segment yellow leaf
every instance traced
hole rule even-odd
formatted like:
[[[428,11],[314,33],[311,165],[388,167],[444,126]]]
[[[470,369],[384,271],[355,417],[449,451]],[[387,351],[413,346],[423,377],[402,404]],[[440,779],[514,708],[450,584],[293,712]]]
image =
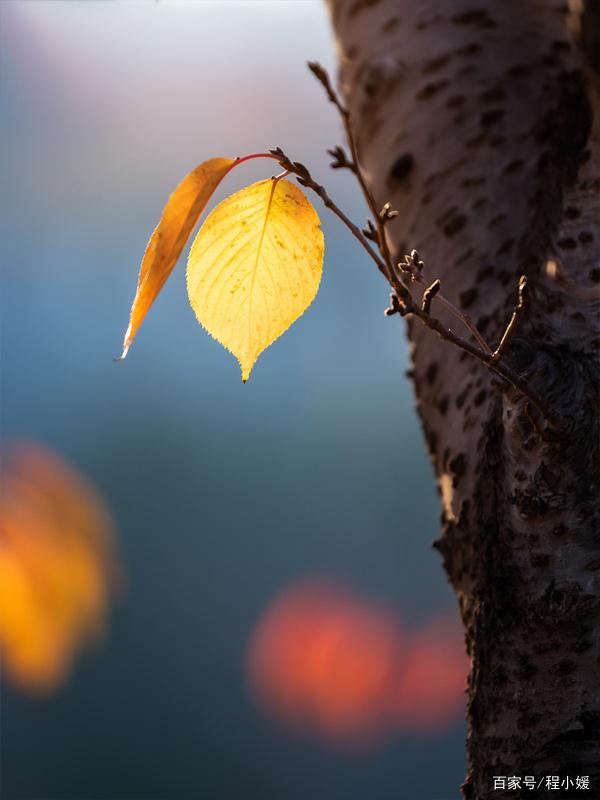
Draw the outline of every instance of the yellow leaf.
[[[174,267],[184,246],[211,196],[218,185],[237,161],[225,158],[213,158],[202,163],[185,177],[170,196],[157,226],[153,232],[146,248],[141,265],[136,293],[131,310],[129,325],[125,334],[121,359],[125,357],[140,325]]]
[[[321,280],[324,243],[316,211],[301,190],[287,180],[268,179],[254,184],[226,199],[210,213],[197,235],[188,257],[187,282],[189,299],[199,321],[208,332],[236,356],[242,369],[242,380],[246,381],[260,353],[276,340],[308,307],[316,295]]]

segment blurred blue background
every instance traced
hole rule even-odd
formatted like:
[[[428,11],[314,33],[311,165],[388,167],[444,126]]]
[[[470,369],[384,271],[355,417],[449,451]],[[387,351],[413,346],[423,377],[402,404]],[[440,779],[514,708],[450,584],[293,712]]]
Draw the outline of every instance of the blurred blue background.
[[[111,617],[108,636],[100,649],[83,655],[64,689],[42,701],[2,688],[2,795],[5,800],[91,798],[397,799],[450,800],[464,775],[463,726],[424,739],[399,733],[371,750],[347,752],[286,731],[257,711],[244,682],[243,657],[250,631],[273,595],[291,580],[317,574],[337,577],[417,622],[455,604],[430,541],[437,535],[438,503],[407,379],[407,348],[401,322],[383,317],[387,287],[339,223],[315,202],[325,231],[326,251],[323,284],[315,303],[284,337],[262,355],[247,386],[241,384],[238,363],[200,329],[186,298],[184,264],[179,264],[144,324],[125,363],[116,364],[145,245],[169,192],[189,170],[209,156],[236,156],[278,145],[306,164],[352,217],[362,222],[366,212],[351,176],[329,170],[325,149],[341,141],[339,122],[304,63],[313,58],[335,71],[335,51],[325,8],[320,2],[4,2],[0,4],[2,149],[2,439],[33,438],[63,454],[102,490],[117,520],[128,586]],[[272,172],[271,162],[252,162],[230,175],[216,199]]]

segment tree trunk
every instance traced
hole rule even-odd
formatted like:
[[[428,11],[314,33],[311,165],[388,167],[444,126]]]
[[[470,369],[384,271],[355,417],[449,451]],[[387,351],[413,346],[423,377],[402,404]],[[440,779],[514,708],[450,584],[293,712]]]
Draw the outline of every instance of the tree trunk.
[[[492,347],[496,346],[513,310],[519,276],[525,274],[531,287],[527,307],[504,357],[566,421],[565,431],[554,434],[517,392],[501,391],[487,370],[467,354],[440,340],[416,319],[408,320],[418,409],[437,479],[442,506],[442,536],[436,544],[458,598],[472,664],[468,688],[468,775],[463,786],[464,798],[566,796],[563,790],[494,790],[494,776],[559,776],[562,781],[588,775],[591,789],[580,796],[600,797],[600,590],[598,378],[600,259],[599,25],[597,0],[588,3],[582,18],[555,0],[329,0],[339,48],[341,90],[349,108],[361,162],[378,204],[388,201],[401,213],[388,227],[391,246],[398,257],[417,247],[428,279],[440,278],[443,293],[470,316]],[[444,314],[434,299],[431,311],[458,333],[458,323]]]

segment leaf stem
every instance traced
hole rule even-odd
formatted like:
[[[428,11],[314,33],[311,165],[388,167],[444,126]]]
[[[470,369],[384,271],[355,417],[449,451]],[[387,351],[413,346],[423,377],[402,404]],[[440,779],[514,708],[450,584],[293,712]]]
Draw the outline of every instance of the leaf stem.
[[[256,153],[250,154],[240,157],[236,157],[232,166],[237,166],[243,163],[254,159],[263,158],[268,158],[272,159],[277,160],[277,157],[270,152],[264,153]]]

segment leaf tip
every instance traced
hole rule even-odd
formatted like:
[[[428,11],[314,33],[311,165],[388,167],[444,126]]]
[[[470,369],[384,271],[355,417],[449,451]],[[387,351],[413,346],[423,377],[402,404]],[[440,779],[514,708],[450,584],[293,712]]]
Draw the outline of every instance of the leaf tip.
[[[254,363],[248,366],[240,362],[241,369],[242,373],[242,384],[246,384],[250,376]]]
[[[124,361],[129,351],[129,346],[128,344],[123,346],[123,350],[120,356],[116,357],[113,361],[118,362]]]

